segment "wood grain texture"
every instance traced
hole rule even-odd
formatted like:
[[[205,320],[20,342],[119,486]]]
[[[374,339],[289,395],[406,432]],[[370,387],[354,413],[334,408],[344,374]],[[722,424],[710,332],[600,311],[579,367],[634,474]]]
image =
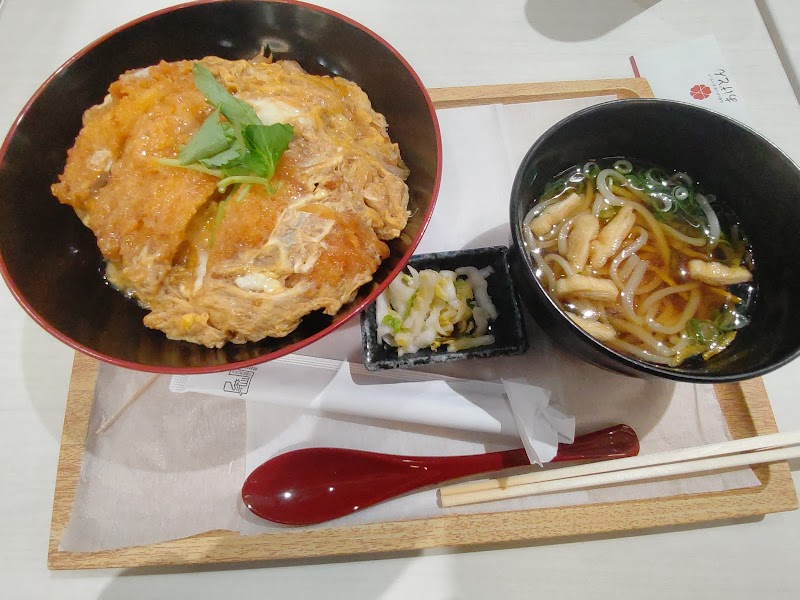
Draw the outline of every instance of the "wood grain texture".
[[[435,547],[514,543],[616,533],[739,518],[746,518],[798,508],[797,496],[789,468],[785,462],[760,466],[754,469],[762,485],[755,488],[613,503],[446,517],[335,528],[246,536],[231,531],[213,531],[192,537],[144,546],[97,552],[59,552],[58,544],[68,521],[78,485],[99,363],[89,357],[76,353],[67,404],[55,490],[47,566],[52,569],[80,569],[228,563],[340,556],[416,550]],[[515,103],[612,94],[620,98],[653,97],[646,79],[613,80],[560,82],[431,89],[430,94],[437,108],[497,103]],[[777,432],[776,424],[762,380],[757,379],[736,384],[723,384],[714,388],[734,439]]]
[[[646,78],[634,78],[632,79],[613,79],[586,81],[575,81],[475,86],[452,88],[433,88],[428,91],[436,108],[447,108],[491,104],[507,104],[597,96],[615,96],[619,98],[643,98],[654,97]]]

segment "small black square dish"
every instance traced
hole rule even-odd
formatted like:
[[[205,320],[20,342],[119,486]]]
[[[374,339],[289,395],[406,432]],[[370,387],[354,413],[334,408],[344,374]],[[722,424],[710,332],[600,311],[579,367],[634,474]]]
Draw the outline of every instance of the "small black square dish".
[[[507,247],[499,246],[483,248],[416,255],[409,260],[408,265],[419,271],[426,269],[454,271],[458,268],[470,266],[480,269],[491,266],[493,271],[487,278],[487,292],[497,310],[498,316],[490,325],[489,333],[496,339],[493,344],[449,352],[444,345],[437,350],[426,348],[399,356],[397,349],[379,340],[377,330],[376,303],[371,304],[361,315],[361,330],[364,353],[364,365],[369,370],[404,368],[426,364],[473,358],[483,358],[524,353],[528,348],[528,341],[518,300],[509,271]]]

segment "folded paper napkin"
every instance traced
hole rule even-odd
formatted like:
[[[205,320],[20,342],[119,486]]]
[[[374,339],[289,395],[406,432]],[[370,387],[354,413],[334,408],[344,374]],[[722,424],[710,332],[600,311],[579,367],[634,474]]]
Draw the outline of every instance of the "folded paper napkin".
[[[181,393],[193,392],[221,396],[233,395],[256,401],[296,408],[308,413],[338,415],[342,418],[366,418],[401,424],[493,434],[521,440],[532,463],[540,466],[555,456],[559,443],[573,443],[575,431],[575,418],[565,414],[551,403],[552,393],[540,387],[516,381],[503,381],[502,385],[489,382],[465,380],[399,369],[386,372],[369,372],[361,365],[321,358],[291,355],[263,365],[214,374],[172,377],[169,391]]]
[[[559,443],[570,444],[574,442],[575,434],[575,417],[566,414],[556,406],[551,404],[552,393],[548,390],[516,381],[504,381],[503,385],[522,443],[532,464],[541,466],[555,457]]]
[[[576,420],[549,403],[552,395],[548,390],[518,382],[504,381],[500,383],[459,379],[436,374],[399,369],[388,371],[370,372],[361,365],[343,361],[298,355],[289,355],[262,365],[207,375],[172,376],[169,390],[181,394],[191,392],[263,402],[300,409],[306,412],[372,419],[403,424],[493,434],[523,441],[532,462],[540,465],[554,458],[558,443],[573,443]]]
[[[146,544],[222,529],[249,534],[282,531],[286,528],[255,519],[241,504],[240,489],[246,475],[266,460],[290,449],[311,446],[338,446],[398,454],[437,455],[472,454],[513,448],[524,442],[533,462],[546,462],[559,441],[567,441],[575,433],[567,415],[574,415],[578,434],[625,422],[639,433],[642,454],[699,445],[731,439],[711,387],[627,378],[592,367],[551,347],[533,323],[528,324],[532,348],[524,355],[431,365],[371,378],[358,364],[362,353],[358,322],[351,322],[293,357],[229,374],[218,383],[226,396],[169,392],[169,378],[163,375],[123,412],[128,400],[148,379],[148,375],[101,364],[87,443],[72,516],[60,544],[63,550],[88,551]],[[606,98],[585,98],[523,105],[496,105],[438,111],[446,161],[437,207],[418,248],[420,253],[509,243],[507,203],[514,172],[531,141],[561,117]],[[434,489],[408,495],[318,527],[427,517],[455,513],[493,512],[723,490],[759,484],[749,468],[718,474],[555,494],[446,509],[438,508]],[[268,397],[264,401],[246,400],[263,374]],[[537,398],[520,400],[521,384],[538,387]],[[503,380],[516,413],[512,413],[503,394]],[[191,378],[183,382],[185,390],[198,389]],[[517,422],[525,433],[520,441]],[[388,421],[387,406],[395,413]],[[113,422],[102,434],[103,423]]]

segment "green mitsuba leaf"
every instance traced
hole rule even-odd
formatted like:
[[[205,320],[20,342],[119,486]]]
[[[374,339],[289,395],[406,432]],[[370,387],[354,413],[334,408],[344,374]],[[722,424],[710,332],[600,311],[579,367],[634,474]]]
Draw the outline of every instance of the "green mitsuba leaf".
[[[223,170],[228,167],[239,163],[243,155],[241,149],[234,146],[232,146],[215,155],[208,158],[202,159],[199,162],[205,166],[212,169],[221,169]]]
[[[287,124],[278,123],[271,125],[247,125],[243,130],[243,136],[248,152],[243,164],[259,176],[269,179],[273,176],[279,159],[286,150],[293,136],[294,130],[292,126]]]
[[[279,159],[288,147],[294,133],[293,126],[285,124],[264,125],[250,105],[234,97],[221,85],[204,65],[196,63],[193,68],[195,86],[217,110],[209,116],[189,142],[180,152],[178,161],[181,166],[197,170],[210,170],[224,181],[230,178],[243,177],[248,180],[222,183],[222,189],[232,184],[262,184],[270,193],[274,193],[277,188],[269,183],[275,172]]]
[[[234,126],[257,125],[263,124],[252,107],[247,103],[233,96],[219,83],[208,69],[200,63],[195,63],[193,67],[194,84],[211,104],[215,106]]]
[[[180,151],[178,158],[182,166],[194,163],[213,156],[228,149],[231,144],[231,140],[220,120],[219,111],[214,111],[204,122],[188,143]]]

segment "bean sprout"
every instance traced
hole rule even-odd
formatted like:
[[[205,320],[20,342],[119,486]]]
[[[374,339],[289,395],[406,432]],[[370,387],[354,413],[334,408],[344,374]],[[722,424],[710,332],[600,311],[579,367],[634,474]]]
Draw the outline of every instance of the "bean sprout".
[[[630,174],[633,170],[633,166],[631,162],[627,160],[618,160],[613,164],[613,168],[620,173],[624,175]]]

